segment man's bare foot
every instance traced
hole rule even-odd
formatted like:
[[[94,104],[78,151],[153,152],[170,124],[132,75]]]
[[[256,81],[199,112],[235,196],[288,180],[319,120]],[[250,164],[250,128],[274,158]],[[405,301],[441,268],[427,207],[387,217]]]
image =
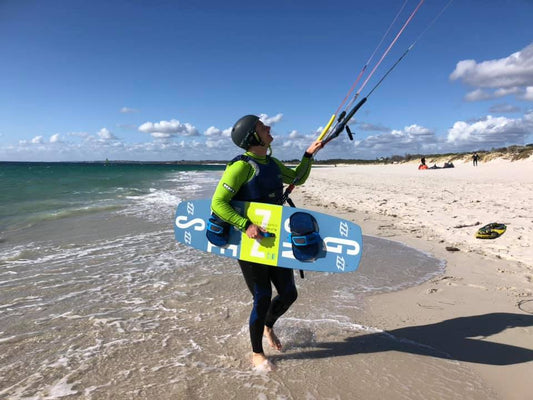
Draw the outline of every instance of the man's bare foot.
[[[264,335],[272,348],[276,350],[281,351],[282,349],[282,345],[279,339],[278,338],[275,334],[272,328],[265,326],[264,331]]]
[[[262,371],[270,372],[275,370],[275,366],[268,359],[264,354],[265,353],[252,353],[252,362],[254,366],[254,369]]]

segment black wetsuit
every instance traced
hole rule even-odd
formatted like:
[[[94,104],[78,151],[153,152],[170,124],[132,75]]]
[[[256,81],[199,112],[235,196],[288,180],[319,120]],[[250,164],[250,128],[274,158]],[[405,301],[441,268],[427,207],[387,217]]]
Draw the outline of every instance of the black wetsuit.
[[[272,328],[277,319],[285,313],[297,298],[297,290],[295,284],[293,270],[275,266],[268,266],[241,260],[238,260],[239,264],[248,287],[253,296],[253,306],[249,322],[250,337],[254,353],[263,353],[262,339],[265,326]],[[273,283],[278,293],[278,295],[271,300],[272,294],[271,282]]]
[[[248,152],[242,157],[238,157],[229,164],[216,189],[211,207],[218,217],[244,231],[250,222],[247,218],[240,215],[230,205],[231,200],[251,201],[275,204],[280,204],[283,188],[283,183],[294,183],[296,176],[300,177],[297,184],[303,184],[309,175],[312,162],[311,155],[306,153],[298,167],[294,170],[283,165],[279,160],[268,156],[260,157]],[[248,287],[253,296],[253,305],[249,322],[250,335],[253,352],[258,353],[263,353],[262,339],[265,326],[272,328],[277,319],[286,312],[297,297],[293,270],[285,268],[260,264],[239,260],[239,264]],[[279,294],[272,299],[272,282]]]

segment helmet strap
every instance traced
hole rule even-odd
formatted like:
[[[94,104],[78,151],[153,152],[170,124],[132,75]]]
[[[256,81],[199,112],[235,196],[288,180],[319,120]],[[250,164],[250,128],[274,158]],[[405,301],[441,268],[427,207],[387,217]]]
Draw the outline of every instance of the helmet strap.
[[[265,146],[265,143],[260,139],[259,135],[255,132],[253,132],[253,142],[255,142],[250,144],[253,145]]]

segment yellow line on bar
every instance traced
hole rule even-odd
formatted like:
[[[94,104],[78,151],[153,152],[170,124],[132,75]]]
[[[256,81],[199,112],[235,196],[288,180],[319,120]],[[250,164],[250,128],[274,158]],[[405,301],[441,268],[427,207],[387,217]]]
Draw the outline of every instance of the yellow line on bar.
[[[329,130],[335,119],[336,115],[334,114],[333,114],[327,125],[324,129],[320,135],[317,140],[319,141],[322,140]]]

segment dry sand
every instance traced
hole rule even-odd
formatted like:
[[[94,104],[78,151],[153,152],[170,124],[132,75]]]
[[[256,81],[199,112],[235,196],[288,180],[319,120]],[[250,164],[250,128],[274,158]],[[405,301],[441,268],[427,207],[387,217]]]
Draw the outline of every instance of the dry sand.
[[[416,163],[389,165],[342,165],[315,168],[306,184],[295,191],[294,199],[300,204],[350,219],[362,227],[364,234],[388,238],[414,247],[446,261],[446,270],[443,275],[416,287],[393,293],[376,295],[369,299],[365,312],[358,322],[383,329],[399,337],[425,344],[445,353],[467,368],[501,399],[533,399],[533,353],[533,158],[513,162],[499,159],[473,166],[471,162],[454,161],[455,168],[419,171]],[[474,235],[478,228],[490,222],[507,223],[507,233],[494,240],[476,239]],[[403,369],[405,373],[417,366],[411,357]],[[398,352],[390,352],[391,363],[403,360]]]

